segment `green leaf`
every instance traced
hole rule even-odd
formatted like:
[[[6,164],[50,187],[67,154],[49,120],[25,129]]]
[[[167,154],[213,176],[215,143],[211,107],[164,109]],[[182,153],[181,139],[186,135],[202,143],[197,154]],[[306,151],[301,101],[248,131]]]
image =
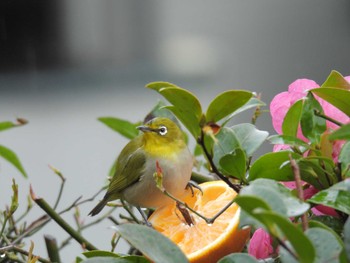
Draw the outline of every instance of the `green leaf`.
[[[350,116],[350,91],[340,88],[316,88],[309,91],[316,95],[333,105],[347,115]]]
[[[307,263],[310,262],[314,262],[315,254],[315,250],[311,242],[304,234],[300,228],[292,223],[289,219],[275,212],[270,210],[266,202],[259,198],[254,196],[248,195],[243,195],[241,194],[235,198],[236,203],[245,211],[249,214],[254,218],[262,223],[268,231],[271,234],[281,240],[287,239],[290,243],[296,253],[298,257],[298,261]]]
[[[241,262],[248,263],[258,263],[259,261],[255,259],[255,258],[245,253],[235,253],[227,256],[226,256],[217,262],[220,263],[243,263]]]
[[[230,90],[222,93],[217,96],[210,104],[207,110],[206,114],[207,122],[213,122],[215,123],[220,120],[227,116],[246,104],[253,95],[251,92],[240,90]]]
[[[310,147],[307,143],[300,139],[296,137],[287,135],[274,135],[267,138],[272,144],[278,144],[289,145],[293,147],[303,147],[301,148],[309,149]]]
[[[150,263],[150,261],[143,257],[135,256],[116,257],[96,256],[98,257],[91,257],[80,262],[83,263]]]
[[[228,154],[231,154],[235,149],[240,148],[241,148],[240,144],[235,134],[232,129],[226,127],[222,127],[219,132],[215,137],[216,140],[214,142],[213,151],[214,157],[213,155],[213,160],[214,164],[218,167],[220,166],[220,159],[224,156]]]
[[[314,97],[312,93],[308,93],[308,95],[304,100],[302,112],[300,122],[303,135],[307,138],[312,142],[318,144],[320,141],[320,137],[326,130],[326,120],[315,115],[314,111],[318,111],[322,113],[323,113],[323,110],[320,104]]]
[[[339,238],[340,242],[341,240],[340,236],[342,235],[343,227],[343,223],[342,219],[332,216],[327,216],[324,215],[320,216],[312,216],[309,221],[309,227],[318,227],[323,228],[329,231],[331,231],[337,234],[338,239]]]
[[[5,121],[7,122],[0,122],[0,131],[1,131],[15,127],[17,126],[13,123],[9,121]]]
[[[117,257],[117,258],[121,257],[120,255],[109,251],[98,250],[95,250],[91,251],[87,251],[82,253],[85,257],[89,258],[96,257]]]
[[[344,226],[344,242],[347,258],[349,262],[350,260],[350,217],[348,217]]]
[[[222,124],[222,126],[225,126],[233,117],[246,110],[253,108],[261,107],[266,105],[265,103],[258,99],[254,97],[252,97],[248,102],[241,107],[239,108],[235,111],[226,119],[225,120]]]
[[[223,156],[219,161],[220,167],[224,174],[238,179],[244,181],[245,181],[246,165],[247,160],[244,151],[241,149],[237,148],[231,153]]]
[[[201,131],[198,122],[197,118],[193,115],[191,114],[186,114],[182,109],[171,105],[172,106],[166,106],[165,108],[171,111],[181,122],[193,136],[194,138],[198,138],[200,134]]]
[[[329,140],[350,140],[350,124],[345,124],[347,125],[342,126],[338,129],[333,132],[329,135]]]
[[[321,86],[321,88],[339,88],[343,89],[350,90],[350,85],[344,77],[338,72],[334,70],[330,73],[330,74],[327,79]]]
[[[254,162],[251,167],[248,178],[248,181],[252,181],[258,178],[265,178],[272,179],[278,181],[294,181],[294,175],[292,170],[289,164],[290,161],[289,156],[291,155],[293,159],[297,160],[301,158],[301,156],[292,152],[286,151],[281,151],[279,152],[274,152],[263,155]]]
[[[343,145],[343,146],[339,155],[338,160],[341,164],[342,176],[345,177],[350,177],[350,140]]]
[[[301,117],[303,106],[303,100],[299,100],[293,104],[289,109],[284,118],[282,126],[282,131],[284,135],[287,135],[296,137]]]
[[[202,111],[200,103],[196,96],[190,92],[175,85],[170,83],[164,82],[154,82],[146,85],[146,87],[154,90],[158,92],[174,106],[178,109],[182,109],[182,113],[187,114],[194,115],[199,123],[202,116]]]
[[[268,220],[274,223],[277,227],[279,231],[276,231],[274,235],[278,237],[282,240],[287,239],[291,245],[294,249],[298,257],[298,261],[307,263],[314,262],[316,256],[314,247],[310,241],[305,235],[300,228],[299,228],[287,219],[275,213],[269,211],[259,212],[260,216],[265,218],[265,220]],[[269,232],[271,232],[275,229],[269,229]]]
[[[132,139],[136,137],[139,133],[139,132],[136,127],[140,125],[140,123],[135,124],[130,122],[126,120],[121,119],[112,117],[101,117],[97,119],[106,125],[113,130],[119,133],[125,137],[129,139]]]
[[[26,178],[27,178],[27,175],[20,161],[17,156],[13,151],[9,149],[4,146],[0,145],[0,156],[2,157],[9,162]]]
[[[232,131],[235,133],[236,137],[238,140],[241,147],[245,152],[247,156],[252,156],[255,151],[263,144],[268,136],[268,132],[259,130],[253,125],[248,123],[242,123],[244,124],[239,124],[231,127]]]
[[[165,263],[163,262],[171,263],[188,262],[188,260],[178,246],[177,246],[166,237],[161,234],[155,230],[149,227],[141,225],[133,224],[124,224],[115,227],[120,235],[125,239],[133,246],[142,252],[146,257],[150,259],[156,263]]]
[[[301,201],[293,195],[289,189],[285,187],[280,183],[273,180],[265,179],[258,179],[254,181],[249,185],[245,187],[241,190],[240,195],[243,196],[247,195],[249,196],[254,195],[260,198],[266,202],[270,206],[272,210],[287,218],[292,217],[299,216],[307,212],[310,207],[310,205]]]
[[[305,181],[316,187],[318,189],[323,189],[329,187],[331,183],[336,183],[336,178],[332,176],[333,172],[334,165],[332,166],[326,161],[328,160],[316,157],[309,157],[302,159],[298,160],[297,163],[299,166],[301,178]]]
[[[319,204],[334,208],[335,209],[343,212],[349,215],[350,213],[350,179],[348,179],[334,185],[327,189],[319,192],[313,196],[309,199],[307,201],[314,204]]]
[[[313,244],[316,251],[316,262],[342,262],[346,263],[347,261],[344,254],[342,254],[344,249],[343,245],[337,237],[333,233],[322,228],[309,228],[305,233],[308,238],[310,239]]]
[[[146,116],[143,122],[146,123],[152,119],[156,117],[164,117],[170,119],[174,122],[179,125],[178,121],[175,116],[170,110],[166,109],[166,106],[164,102],[163,101],[159,101],[154,107]]]

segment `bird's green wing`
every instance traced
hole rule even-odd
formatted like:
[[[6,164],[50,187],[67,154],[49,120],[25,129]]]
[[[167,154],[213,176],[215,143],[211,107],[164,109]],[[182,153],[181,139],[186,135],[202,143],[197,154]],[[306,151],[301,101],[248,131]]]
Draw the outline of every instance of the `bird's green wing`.
[[[139,145],[134,143],[132,144],[129,143],[123,150],[117,160],[115,174],[112,178],[106,195],[107,195],[109,200],[112,200],[120,198],[121,191],[122,191],[126,188],[139,180],[145,167],[146,158],[145,154],[143,150]],[[134,145],[138,145],[137,149]]]

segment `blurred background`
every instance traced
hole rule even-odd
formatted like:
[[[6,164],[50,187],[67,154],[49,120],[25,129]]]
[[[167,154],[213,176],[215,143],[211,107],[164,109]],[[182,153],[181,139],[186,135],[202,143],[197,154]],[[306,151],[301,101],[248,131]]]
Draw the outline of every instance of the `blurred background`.
[[[100,116],[113,116],[135,121],[141,120],[160,98],[157,94],[144,88],[146,83],[159,80],[172,82],[193,92],[197,95],[205,108],[215,95],[228,89],[245,89],[262,93],[262,100],[269,104],[274,95],[287,89],[289,84],[298,78],[311,78],[321,85],[333,68],[345,75],[350,75],[350,2],[346,0],[330,1],[326,0],[292,1],[264,0],[224,0],[220,1],[198,0],[187,1],[151,0],[146,1],[126,0],[25,1],[1,0],[0,5],[0,121],[11,120],[21,117],[29,120],[29,125],[0,133],[0,144],[10,148],[16,152],[29,176],[26,181],[11,165],[0,159],[0,210],[10,203],[12,177],[18,182],[20,190],[20,215],[26,208],[26,200],[31,183],[35,193],[53,204],[57,197],[60,181],[48,167],[48,163],[61,170],[67,179],[59,209],[67,207],[78,197],[89,198],[104,184],[110,167],[121,149],[127,141],[97,121]],[[109,250],[113,231],[107,227],[113,224],[107,221],[85,232],[85,237],[101,249]],[[42,235],[49,234],[54,235],[60,243],[67,235],[52,221],[32,239],[35,243],[34,253],[47,257]],[[64,249],[61,256],[64,262],[71,262],[83,250],[72,240],[71,245]],[[267,112],[257,122],[258,128],[273,133],[270,117]],[[81,206],[81,216],[87,224],[93,220],[85,216],[96,202]],[[28,218],[33,220],[42,215],[41,210],[35,206]],[[238,118],[234,122],[251,122],[249,115]],[[74,225],[72,212],[63,217]],[[265,145],[261,153],[271,150],[271,145]],[[125,247],[118,247],[117,252],[126,252]]]

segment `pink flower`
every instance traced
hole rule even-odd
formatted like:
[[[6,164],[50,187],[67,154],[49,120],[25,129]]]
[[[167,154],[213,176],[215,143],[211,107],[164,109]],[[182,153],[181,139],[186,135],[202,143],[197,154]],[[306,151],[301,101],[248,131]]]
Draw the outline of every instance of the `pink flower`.
[[[271,102],[270,107],[270,111],[272,118],[272,122],[273,126],[277,133],[282,134],[282,125],[286,114],[291,106],[297,101],[301,99],[307,95],[308,90],[320,87],[315,81],[307,79],[298,79],[289,85],[288,91],[280,93],[275,96]],[[316,97],[323,109],[325,114],[326,115],[340,122],[345,123],[350,122],[350,118],[345,114],[329,103],[322,99],[318,97]],[[332,157],[336,161],[339,154],[340,150],[344,143],[344,142],[338,141],[333,144],[333,148]],[[331,122],[327,121],[326,123],[328,130],[327,132],[339,128],[337,125]],[[288,145],[274,145],[274,151],[284,150],[289,148]],[[297,137],[307,142],[308,141],[303,135],[299,126]],[[350,83],[350,75],[344,78]]]
[[[254,232],[254,233],[250,241],[248,248],[248,253],[258,259],[265,259],[269,257],[274,253],[274,249],[272,245],[273,241],[271,237],[264,229],[260,228]]]

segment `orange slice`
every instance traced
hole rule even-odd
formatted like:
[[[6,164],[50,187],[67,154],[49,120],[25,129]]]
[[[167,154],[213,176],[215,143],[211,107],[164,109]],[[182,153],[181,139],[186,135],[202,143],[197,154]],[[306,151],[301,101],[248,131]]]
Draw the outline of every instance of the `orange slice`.
[[[186,255],[191,263],[210,262],[216,262],[221,258],[231,253],[242,251],[249,237],[250,229],[238,229],[239,221],[240,209],[237,204],[233,203],[226,211],[217,218],[213,224],[209,225],[201,218],[196,215],[191,213],[194,222],[194,226],[189,226],[185,221],[174,203],[158,209],[150,216],[149,221],[153,227],[176,243]],[[222,181],[213,181],[200,184],[203,194],[195,188],[194,197],[189,190],[183,199],[186,204],[209,219],[215,215],[236,196],[236,192]]]

